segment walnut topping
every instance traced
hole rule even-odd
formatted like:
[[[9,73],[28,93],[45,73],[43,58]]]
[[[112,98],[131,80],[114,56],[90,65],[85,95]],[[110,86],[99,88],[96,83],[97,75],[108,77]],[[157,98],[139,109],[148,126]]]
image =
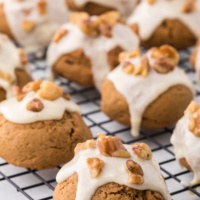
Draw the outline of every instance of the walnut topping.
[[[98,148],[101,154],[102,155],[108,157],[116,157],[129,158],[130,156],[130,154],[126,149],[122,143],[121,139],[118,137],[104,136],[106,135],[100,134],[98,136],[97,142]]]
[[[92,179],[96,179],[99,175],[101,172],[105,164],[104,161],[98,158],[88,158],[87,161],[88,166],[90,171],[91,177]]]
[[[35,92],[39,90],[40,88],[41,83],[42,85],[42,80],[41,79],[37,79],[34,81],[30,82],[23,87],[22,90],[23,93],[27,93],[33,91]]]
[[[152,58],[156,60],[155,61],[152,67],[159,73],[168,73],[170,71],[174,70],[179,61],[179,55],[177,51],[172,47],[168,45],[164,45],[159,48],[153,47],[155,48],[150,49],[151,55]]]
[[[63,98],[69,101],[70,101],[70,94],[63,94]]]
[[[108,37],[112,37],[112,27],[113,27],[121,20],[120,17],[119,13],[115,11],[111,11],[101,15],[102,16],[94,17],[90,17],[89,14],[88,14],[84,12],[79,12],[72,14],[70,19],[72,23],[76,24],[82,31],[84,33],[90,36],[95,37],[99,36],[100,34],[105,36]]]
[[[62,97],[63,93],[63,88],[57,85],[50,81],[44,81],[40,86],[40,91],[39,89],[38,94],[41,98],[46,99],[52,101],[53,101],[61,97]]]
[[[13,80],[12,76],[8,73],[4,72],[1,70],[0,71],[0,78],[10,83],[14,82],[13,81]]]
[[[46,0],[40,0],[38,3],[38,12],[41,16],[42,15],[46,14],[47,10],[47,4]]]
[[[35,27],[35,22],[31,21],[24,20],[21,24],[21,27],[23,31],[27,32],[31,32]]]
[[[34,98],[31,102],[27,103],[27,110],[35,112],[41,112],[39,111],[43,110],[44,106],[40,99],[36,98]]]
[[[147,2],[151,5],[152,5],[157,1],[155,0],[147,0]]]
[[[137,154],[138,157],[143,159],[146,160],[151,160],[152,158],[152,152],[148,145],[144,143],[135,143],[132,147],[133,152],[136,154]]]
[[[187,0],[187,2],[183,4],[183,6],[181,8],[181,12],[184,13],[191,13],[195,11],[196,9],[196,4],[195,6],[196,0]]]
[[[91,139],[93,140],[87,140],[86,142],[82,143],[78,143],[76,146],[74,151],[75,153],[76,154],[81,151],[84,150],[91,148],[93,148],[97,145],[96,144],[95,140]]]
[[[58,30],[54,36],[52,41],[56,43],[58,43],[64,36],[68,34],[68,30],[64,29],[60,29],[59,32]]]
[[[123,65],[123,71],[127,73],[128,74],[132,74],[134,70],[134,65],[129,62],[124,62]]]
[[[132,160],[127,160],[125,167],[125,169],[128,173],[129,174],[128,178],[128,182],[126,183],[131,184],[136,184],[140,185],[144,183],[144,179],[143,176],[144,174],[142,169],[140,165]]]
[[[28,62],[28,58],[24,50],[20,48],[18,48],[17,51],[18,51],[18,55],[20,60],[20,62],[22,65],[26,65]]]
[[[13,89],[13,93],[17,100],[18,101],[22,101],[23,99],[26,95],[26,93],[23,93],[21,89],[17,86],[14,86]]]
[[[200,109],[199,105],[194,101],[191,101],[191,102],[184,112],[185,115],[190,115],[188,116],[192,115]]]
[[[137,49],[127,52],[126,51],[121,53],[120,52],[119,59],[120,64],[121,63],[127,60],[128,59],[135,58],[136,57],[140,57],[141,53],[139,49]]]

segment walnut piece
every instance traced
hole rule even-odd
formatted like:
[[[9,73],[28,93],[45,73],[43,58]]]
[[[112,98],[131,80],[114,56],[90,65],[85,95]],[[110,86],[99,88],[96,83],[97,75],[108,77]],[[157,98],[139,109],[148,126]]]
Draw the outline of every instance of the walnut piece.
[[[98,137],[97,142],[98,148],[101,154],[102,155],[108,157],[117,157],[128,158],[130,157],[130,153],[127,151],[122,142],[120,138],[115,136],[116,137],[106,136],[102,134],[99,134]]]
[[[134,71],[135,66],[131,63],[129,62],[124,62],[123,65],[123,71],[127,73],[128,74],[132,74]]]
[[[31,32],[35,27],[35,22],[31,21],[24,20],[23,22],[22,20],[21,26],[22,30],[26,32]]]
[[[144,143],[135,143],[132,147],[133,152],[136,154],[137,154],[138,157],[143,159],[146,160],[151,160],[152,158],[152,152],[148,145]]]
[[[88,158],[87,161],[88,166],[90,171],[91,177],[92,179],[96,179],[99,175],[101,172],[105,164],[104,161],[98,158]]]
[[[175,68],[179,61],[179,55],[177,51],[172,47],[168,45],[164,45],[159,48],[155,47],[151,49],[150,48],[151,56],[154,60],[155,58],[155,61],[152,67],[159,73],[167,73],[171,71]]]
[[[188,127],[191,133],[192,132],[196,137],[200,137],[200,110],[199,110],[194,114],[196,115],[191,115],[189,118],[189,122]]]
[[[40,79],[35,79],[37,80],[28,83],[22,88],[22,92],[25,93],[27,93],[33,91],[35,92],[39,90],[40,88],[41,83],[42,85],[42,80]]]
[[[120,20],[120,16],[119,12],[115,11],[109,11],[111,12],[107,12],[99,16],[98,20],[100,24],[102,23],[106,23],[112,27],[114,27],[121,19]]]
[[[40,91],[39,89],[38,94],[41,98],[46,99],[52,101],[53,101],[61,97],[62,97],[63,93],[63,88],[57,85],[50,81],[44,81],[40,86]]]
[[[125,169],[128,173],[129,174],[128,178],[128,182],[126,183],[131,184],[135,184],[140,185],[144,183],[144,179],[143,176],[144,174],[142,169],[140,165],[132,160],[127,160],[125,167]]]
[[[196,11],[196,7],[195,3],[196,5],[196,0],[187,0],[187,2],[182,5],[181,10],[182,13],[191,13],[195,11]]]
[[[22,101],[23,99],[26,95],[26,93],[23,93],[19,86],[14,86],[13,89],[13,93],[17,100],[18,101]]]
[[[147,2],[151,5],[152,5],[157,1],[155,0],[147,0]]]
[[[141,53],[139,49],[137,49],[127,52],[125,51],[121,53],[120,52],[119,59],[120,64],[121,63],[127,60],[128,59],[135,58],[136,57],[140,57]]]
[[[39,112],[43,110],[44,106],[40,99],[36,98],[33,99],[33,100],[28,103],[27,104],[27,110],[35,112]]]
[[[95,148],[96,146],[96,144],[95,140],[91,139],[93,140],[87,140],[86,142],[82,143],[78,143],[75,148],[74,151],[75,155],[76,154],[81,151],[84,150],[91,148]]]
[[[38,12],[41,16],[42,15],[46,14],[47,10],[47,4],[46,0],[40,0],[38,3]]]
[[[188,116],[192,115],[200,109],[199,105],[194,101],[191,101],[191,102],[184,112],[185,115],[190,115]]]
[[[61,30],[57,31],[52,40],[53,42],[58,43],[64,36],[68,34],[68,30],[64,29],[59,29]]]
[[[1,69],[0,72],[0,78],[10,83],[12,83],[14,81],[12,77],[9,73],[3,72]],[[8,57],[8,59],[9,59],[9,58]]]
[[[18,48],[17,51],[18,51],[18,55],[20,60],[20,62],[22,65],[26,65],[28,62],[28,58],[24,50],[20,48]]]

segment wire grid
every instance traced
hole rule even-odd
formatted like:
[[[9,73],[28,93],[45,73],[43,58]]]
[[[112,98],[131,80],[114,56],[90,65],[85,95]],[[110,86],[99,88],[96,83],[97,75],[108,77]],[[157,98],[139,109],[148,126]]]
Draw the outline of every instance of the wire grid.
[[[193,174],[185,169],[180,169],[175,159],[172,146],[170,143],[170,138],[173,128],[164,128],[153,132],[148,130],[141,130],[140,136],[136,138],[130,135],[130,130],[129,128],[111,120],[100,111],[100,94],[93,88],[85,88],[61,78],[59,78],[55,81],[64,88],[64,91],[71,94],[71,100],[77,103],[81,107],[84,120],[89,127],[90,127],[94,137],[96,140],[97,133],[101,132],[106,134],[120,137],[122,139],[123,143],[130,144],[137,142],[144,142],[148,144],[152,150],[155,157],[159,163],[173,200],[195,200],[200,199],[200,184],[196,185],[192,187],[184,188],[180,183],[181,180],[192,180]],[[9,200],[21,200],[26,199],[33,200],[47,200],[52,199],[53,191],[56,185],[55,177],[61,166],[54,169],[39,171],[12,166],[0,158],[0,199]],[[190,67],[189,58],[192,48],[179,52],[181,57],[180,61],[180,65],[186,72],[195,85],[197,93],[195,100],[200,104],[200,89],[195,80],[195,73]],[[31,71],[32,69],[33,78],[40,78],[44,79],[46,67],[45,58],[37,59],[33,56],[29,56]]]

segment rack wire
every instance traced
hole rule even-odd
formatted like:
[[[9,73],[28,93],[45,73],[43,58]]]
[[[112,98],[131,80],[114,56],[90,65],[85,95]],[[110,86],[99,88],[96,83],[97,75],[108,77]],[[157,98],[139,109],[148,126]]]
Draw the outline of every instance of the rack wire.
[[[165,179],[173,200],[195,200],[200,199],[200,184],[190,187],[185,188],[180,184],[181,180],[192,180],[193,174],[185,169],[180,169],[175,159],[172,146],[170,143],[170,138],[174,128],[164,128],[153,132],[148,130],[141,130],[141,134],[139,137],[135,138],[130,135],[130,129],[116,122],[111,120],[100,111],[100,94],[93,88],[85,88],[61,78],[59,78],[55,81],[62,86],[65,92],[70,93],[72,101],[76,102],[82,108],[82,115],[86,124],[90,127],[95,139],[97,137],[97,133],[101,132],[110,135],[119,136],[125,144],[131,144],[139,141],[147,143],[151,148],[155,157],[160,164],[161,170]],[[55,177],[61,166],[54,169],[39,171],[12,166],[0,158],[0,199],[9,200],[51,200],[52,198],[53,191],[56,185]],[[196,87],[196,95],[195,99],[200,105],[200,89],[195,80],[195,73],[191,68],[189,62],[189,57],[192,50],[191,48],[180,52],[180,62],[179,66],[184,69]],[[29,57],[31,70],[32,70],[33,78],[40,78],[44,79],[46,67],[45,58],[37,59],[32,55]]]

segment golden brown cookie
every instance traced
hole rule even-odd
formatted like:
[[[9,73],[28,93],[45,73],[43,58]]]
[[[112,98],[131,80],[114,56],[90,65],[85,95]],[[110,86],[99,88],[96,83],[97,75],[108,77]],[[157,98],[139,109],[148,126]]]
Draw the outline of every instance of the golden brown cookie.
[[[16,85],[20,87],[21,88],[33,79],[31,77],[24,69],[18,68],[15,69],[16,79]]]
[[[84,86],[94,86],[93,73],[91,67],[91,62],[89,57],[85,55],[85,54],[82,49],[79,49],[73,52],[62,56],[56,63],[53,67],[53,72],[57,75],[68,79],[69,80],[77,83]],[[115,68],[119,63],[118,59],[118,55],[124,50],[122,48],[118,46],[108,52],[108,61],[111,70]]]
[[[34,123],[26,124],[17,124],[10,122],[2,115],[0,115],[0,156],[8,162],[14,165],[29,168],[41,170],[41,169],[54,168],[60,164],[65,163],[69,161],[73,158],[74,154],[74,149],[77,143],[79,143],[91,138],[93,137],[89,129],[85,124],[80,115],[76,113],[71,113],[66,111],[64,114],[62,119],[60,120],[39,121]]]
[[[142,191],[131,188],[125,185],[120,185],[116,183],[108,183],[98,188],[95,193],[91,199],[92,200],[134,200],[164,200],[164,199],[159,193],[152,191],[148,190],[144,190]],[[57,185],[55,190],[54,192],[53,199],[56,200],[75,200],[76,198],[76,193],[78,181],[78,177],[77,173],[75,173],[65,181]]]
[[[189,89],[182,85],[178,85],[171,88],[160,96],[153,102],[148,106],[143,115],[142,123],[142,127],[147,128],[157,128],[166,127],[174,124],[183,114],[183,112],[193,97],[193,95]],[[130,119],[129,108],[125,98],[118,92],[112,82],[106,79],[102,87],[102,102],[101,107],[102,111],[112,119],[117,121],[130,127]]]
[[[177,19],[167,19],[163,21],[161,25],[159,25],[148,40],[142,40],[141,38],[141,45],[146,48],[150,48],[156,46],[160,46],[164,44],[168,44],[171,45],[177,49],[181,49],[186,48],[195,44],[196,40],[197,40],[193,33],[190,30],[184,23]],[[134,25],[131,25],[132,30],[140,36],[140,32],[139,28],[137,24],[132,24]]]

